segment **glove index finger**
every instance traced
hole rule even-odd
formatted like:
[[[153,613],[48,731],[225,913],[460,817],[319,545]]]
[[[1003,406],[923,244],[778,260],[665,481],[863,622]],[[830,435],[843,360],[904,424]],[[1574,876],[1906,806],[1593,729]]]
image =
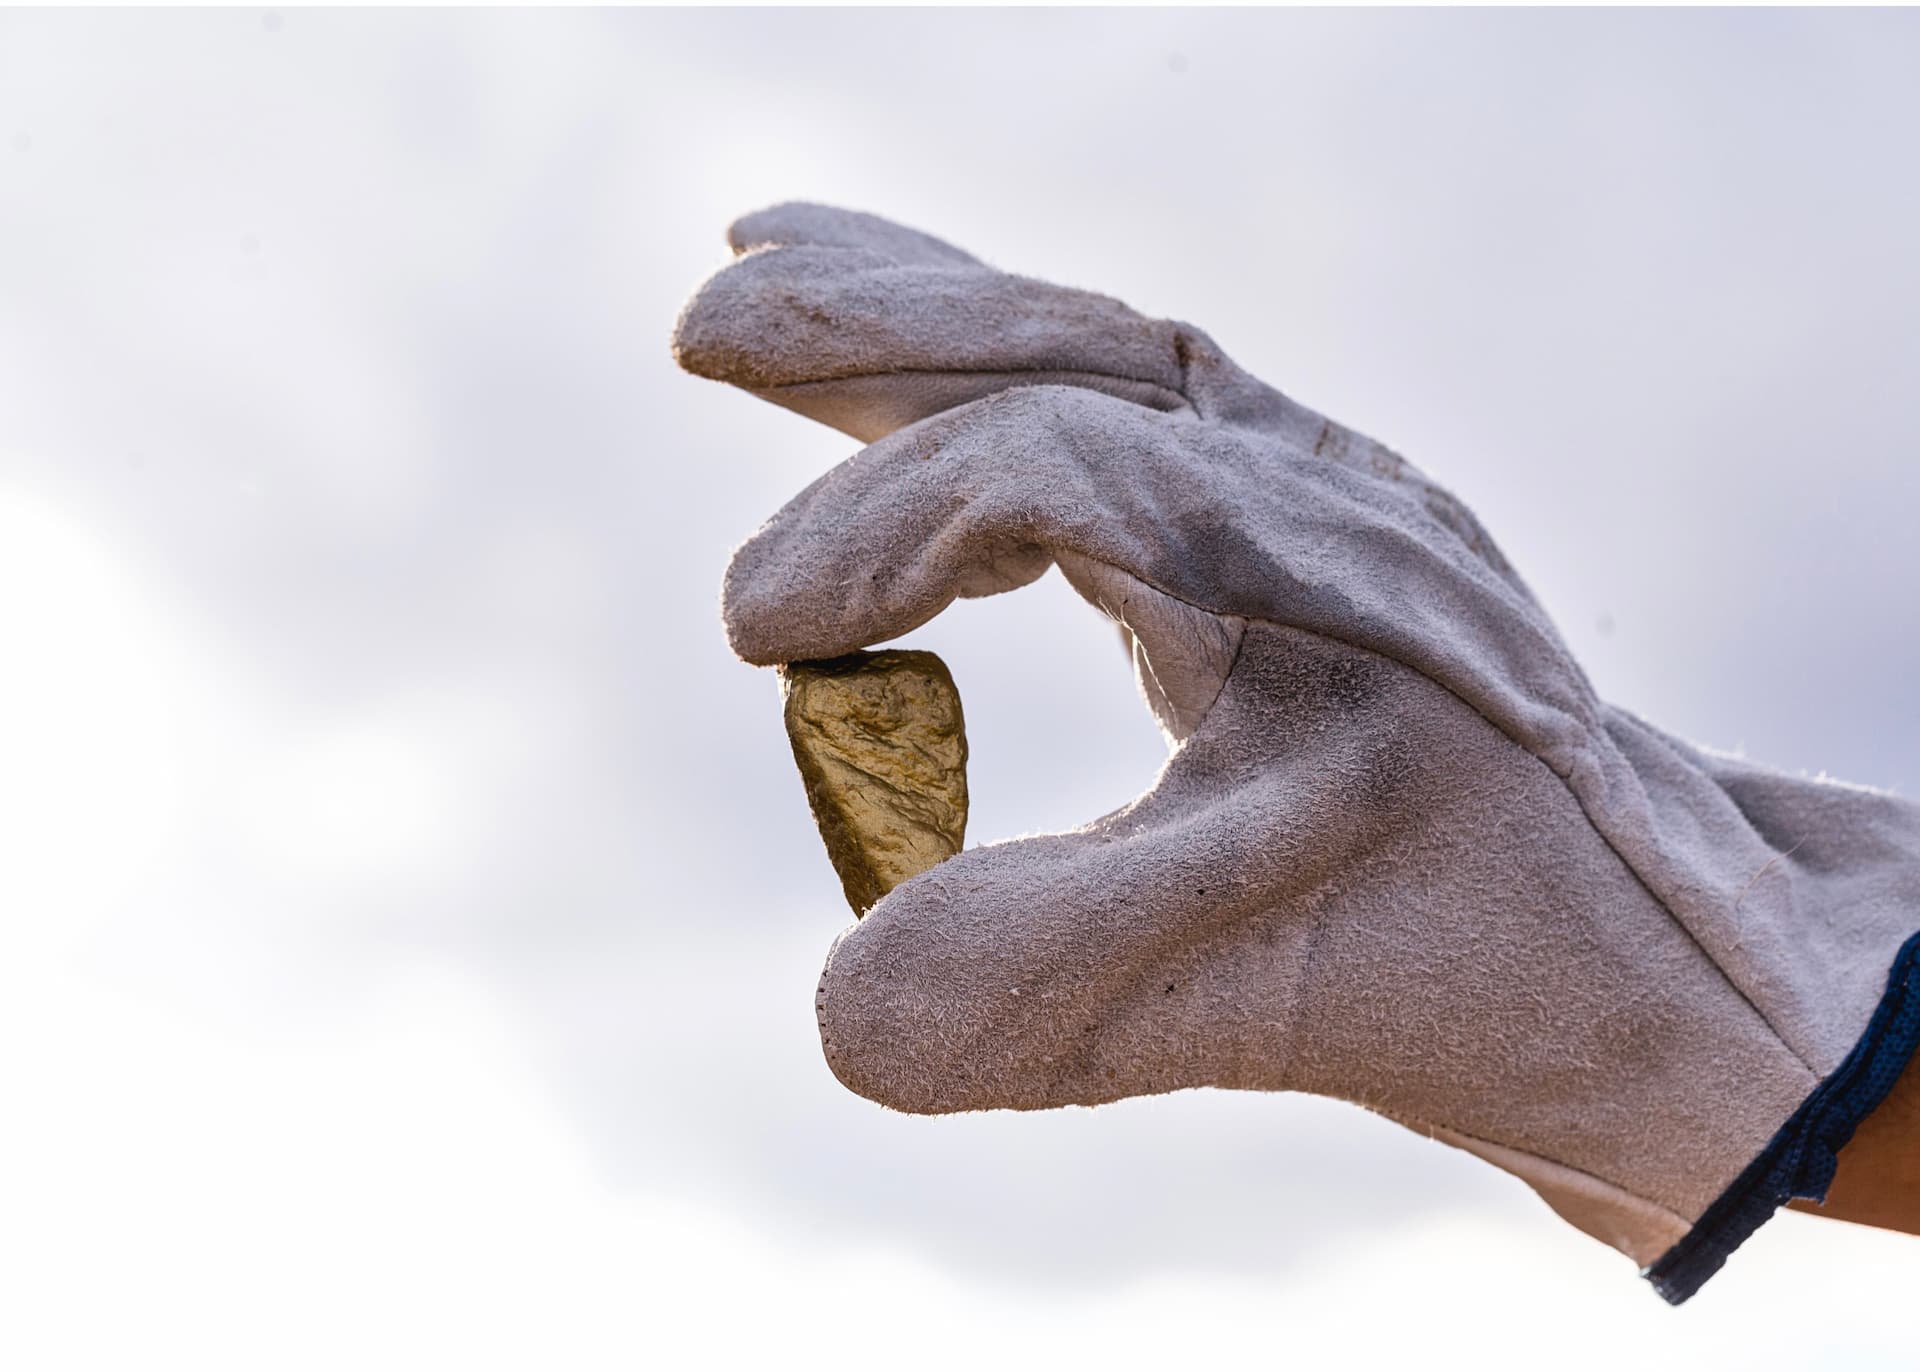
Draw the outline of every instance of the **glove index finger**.
[[[1094,553],[1115,542],[1124,514],[1111,506],[1127,492],[1100,469],[1165,438],[1149,431],[1161,417],[1109,398],[1058,387],[1029,387],[994,395],[909,426],[859,452],[808,487],[735,552],[724,579],[722,611],[730,641],[739,657],[759,665],[840,655],[898,637],[933,618],[956,598],[997,594],[1035,581],[1062,551]]]

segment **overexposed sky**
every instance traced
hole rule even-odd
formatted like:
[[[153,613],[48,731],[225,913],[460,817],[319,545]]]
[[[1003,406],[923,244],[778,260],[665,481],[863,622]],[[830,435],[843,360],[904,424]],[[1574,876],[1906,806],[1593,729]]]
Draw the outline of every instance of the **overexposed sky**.
[[[1196,322],[1263,378],[1395,446],[1473,505],[1558,619],[1604,694],[1682,735],[1788,766],[1919,793],[1920,185],[1911,174],[1920,16],[1896,13],[228,12],[0,14],[0,1090],[0,1362],[27,1367],[922,1365],[1418,1358],[1424,1365],[1908,1365],[1920,1241],[1783,1215],[1681,1312],[1503,1174],[1340,1104],[1204,1092],[1049,1115],[906,1119],[845,1093],[821,1061],[810,1001],[822,956],[848,917],[787,756],[772,679],[730,658],[715,609],[727,551],[852,442],[671,367],[670,324],[738,213],[795,196],[887,213],[1003,264]],[[1106,625],[1053,577],[1016,595],[960,605],[910,640],[945,655],[967,700],[975,841],[1073,825],[1124,802],[1153,776],[1163,748]]]

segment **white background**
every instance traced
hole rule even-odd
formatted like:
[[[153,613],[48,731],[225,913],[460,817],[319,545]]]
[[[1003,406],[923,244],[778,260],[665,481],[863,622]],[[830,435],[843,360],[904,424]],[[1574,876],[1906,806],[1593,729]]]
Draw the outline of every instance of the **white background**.
[[[820,1060],[810,1001],[821,955],[847,915],[785,752],[773,682],[726,652],[715,601],[728,549],[852,443],[671,367],[668,331],[737,213],[796,196],[888,213],[1019,271],[1098,289],[1204,327],[1254,373],[1402,450],[1480,511],[1611,698],[1699,741],[1912,794],[1919,785],[1920,185],[1912,173],[1920,28],[1913,14],[702,13],[350,14],[238,12],[0,16],[0,1362],[24,1368],[1210,1365],[1911,1366],[1920,1241],[1785,1214],[1680,1312],[1501,1173],[1337,1103],[1197,1093],[1052,1115],[901,1118],[842,1091]],[[1076,824],[1124,801],[1153,776],[1162,748],[1107,627],[1053,577],[1014,596],[962,605],[912,639],[945,654],[967,696],[977,841]]]

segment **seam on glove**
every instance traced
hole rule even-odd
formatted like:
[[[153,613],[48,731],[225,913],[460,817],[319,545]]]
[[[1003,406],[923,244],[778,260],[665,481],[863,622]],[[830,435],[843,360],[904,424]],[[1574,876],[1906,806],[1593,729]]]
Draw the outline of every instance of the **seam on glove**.
[[[1159,382],[1120,374],[1081,369],[1034,366],[976,367],[903,367],[877,371],[859,371],[842,374],[824,374],[786,382],[750,384],[747,389],[770,397],[786,391],[826,385],[909,376],[931,376],[954,379],[1041,376],[1052,378],[1045,382],[1015,384],[1075,385],[1105,393],[1102,387],[1088,383],[1094,381],[1118,382],[1165,399],[1166,403],[1150,407],[1166,412],[1184,409],[1197,411],[1189,395]]]
[[[1657,1252],[1684,1236],[1693,1226],[1682,1214],[1605,1178],[1536,1153],[1446,1127],[1393,1115],[1395,1120],[1438,1141],[1468,1152],[1524,1181],[1559,1217],[1588,1235],[1644,1263],[1646,1252]]]
[[[1131,572],[1105,560],[1063,550],[1054,554],[1054,562],[1074,590],[1122,629],[1132,657],[1137,684],[1170,743],[1175,745],[1194,735],[1205,723],[1239,660],[1244,643],[1247,617],[1204,610],[1184,599],[1164,593]]]
[[[1803,1196],[1823,1203],[1838,1166],[1838,1155],[1860,1124],[1885,1100],[1920,1046],[1920,932],[1904,942],[1889,974],[1888,988],[1860,1040],[1839,1067],[1821,1083],[1767,1145],[1678,1242],[1642,1273],[1669,1304],[1682,1304],[1722,1267],[1728,1257],[1788,1200]]]

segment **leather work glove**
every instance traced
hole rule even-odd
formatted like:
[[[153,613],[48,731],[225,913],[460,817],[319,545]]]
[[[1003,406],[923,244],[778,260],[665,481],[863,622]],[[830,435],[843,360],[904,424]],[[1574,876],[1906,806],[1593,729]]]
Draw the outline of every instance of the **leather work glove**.
[[[729,232],[738,258],[701,287],[677,323],[674,354],[686,370],[737,385],[871,443],[806,489],[736,552],[724,581],[724,624],[736,653],[755,665],[836,656],[906,634],[954,600],[1018,588],[1052,566],[1121,629],[1172,754],[1149,792],[1079,830],[971,848],[893,890],[834,943],[818,992],[819,1025],[831,1068],[851,1090],[905,1112],[1049,1108],[1194,1087],[1311,1091],[1357,1103],[1518,1174],[1566,1220],[1635,1259],[1669,1301],[1683,1301],[1789,1196],[1823,1197],[1840,1146],[1894,1084],[1920,1033],[1920,806],[1863,788],[1787,775],[1691,746],[1598,699],[1544,611],[1466,507],[1395,454],[1252,379],[1195,327],[1142,317],[1113,299],[1002,273],[935,239],[866,215],[795,203],[744,217]]]

